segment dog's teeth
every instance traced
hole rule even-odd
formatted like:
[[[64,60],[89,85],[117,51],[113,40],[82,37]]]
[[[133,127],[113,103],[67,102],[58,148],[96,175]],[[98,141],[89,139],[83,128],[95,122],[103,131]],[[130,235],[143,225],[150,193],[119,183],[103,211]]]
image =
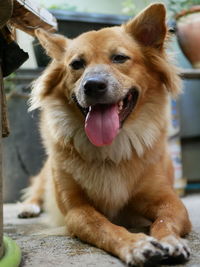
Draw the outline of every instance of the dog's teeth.
[[[132,97],[132,95],[130,93],[128,96],[128,101],[131,101]]]
[[[121,111],[123,108],[123,101],[121,100],[118,104],[119,111]]]

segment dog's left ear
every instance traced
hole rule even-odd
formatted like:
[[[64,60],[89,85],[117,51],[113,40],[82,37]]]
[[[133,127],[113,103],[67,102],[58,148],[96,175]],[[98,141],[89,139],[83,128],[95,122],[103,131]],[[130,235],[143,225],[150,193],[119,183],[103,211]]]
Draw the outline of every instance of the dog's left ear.
[[[57,34],[53,34],[48,32],[40,28],[35,30],[35,34],[38,39],[48,55],[52,58],[58,60],[58,61],[63,59],[63,55],[66,50],[67,44],[67,38],[64,37],[64,36]]]
[[[166,14],[166,10],[164,5],[160,3],[156,3],[149,6],[140,13],[133,19],[126,24],[125,25],[125,31],[127,32],[135,38],[141,45],[148,46],[160,49],[163,45],[167,31],[166,22],[165,23]]]

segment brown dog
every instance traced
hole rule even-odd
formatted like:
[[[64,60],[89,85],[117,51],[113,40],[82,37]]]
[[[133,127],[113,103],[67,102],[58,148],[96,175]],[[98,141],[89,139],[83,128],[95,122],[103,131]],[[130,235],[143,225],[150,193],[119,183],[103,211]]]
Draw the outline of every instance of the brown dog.
[[[180,83],[176,68],[170,63],[165,51],[165,45],[167,38],[167,30],[165,20],[165,7],[161,4],[152,4],[128,23],[119,27],[113,27],[85,33],[74,39],[70,40],[62,36],[48,33],[40,29],[36,30],[36,35],[41,43],[53,60],[34,85],[31,98],[31,110],[39,108],[41,112],[41,131],[48,158],[40,174],[34,178],[32,186],[27,190],[26,197],[20,217],[38,216],[42,206],[53,216],[51,220],[60,225],[65,225],[71,234],[102,249],[115,255],[128,264],[142,266],[147,263],[156,263],[164,259],[174,259],[187,260],[190,253],[185,241],[181,237],[190,232],[191,226],[186,209],[173,190],[173,170],[167,147],[167,109],[169,94],[176,96],[180,90]],[[138,224],[141,218],[151,223],[149,236],[142,233],[132,233],[127,230],[122,225],[129,227],[134,224]]]

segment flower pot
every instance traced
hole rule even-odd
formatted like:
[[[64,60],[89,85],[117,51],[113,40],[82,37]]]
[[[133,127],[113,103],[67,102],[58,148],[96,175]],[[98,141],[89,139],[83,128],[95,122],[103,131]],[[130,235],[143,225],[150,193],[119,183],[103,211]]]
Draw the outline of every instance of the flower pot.
[[[200,5],[196,5],[198,6],[194,6],[188,10],[185,10],[180,13],[176,15],[177,27],[177,38],[180,46],[184,54],[190,62],[194,68],[200,68]]]

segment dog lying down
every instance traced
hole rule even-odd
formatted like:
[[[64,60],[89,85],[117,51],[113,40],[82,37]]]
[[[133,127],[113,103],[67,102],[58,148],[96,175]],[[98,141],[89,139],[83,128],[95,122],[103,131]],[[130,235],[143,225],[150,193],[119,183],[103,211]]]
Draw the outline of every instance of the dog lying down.
[[[38,216],[43,208],[50,214],[52,222],[57,225],[65,225],[69,233],[116,256],[129,265],[140,266],[151,264],[155,266],[164,260],[180,262],[188,260],[190,253],[187,243],[182,237],[189,233],[191,226],[186,209],[173,190],[173,169],[167,146],[167,130],[168,126],[167,110],[169,95],[176,97],[180,91],[180,81],[176,70],[165,51],[166,42],[169,38],[165,20],[165,8],[163,4],[157,3],[149,6],[132,20],[123,25],[85,33],[72,40],[59,35],[46,32],[38,28],[35,33],[41,44],[52,59],[50,64],[34,84],[31,97],[31,110],[39,108],[41,112],[40,129],[48,157],[41,172],[32,180],[32,184],[26,191],[25,197],[19,217],[27,217]],[[142,218],[150,223],[149,235],[142,233],[131,233],[124,226],[131,227],[134,223],[138,225]]]

